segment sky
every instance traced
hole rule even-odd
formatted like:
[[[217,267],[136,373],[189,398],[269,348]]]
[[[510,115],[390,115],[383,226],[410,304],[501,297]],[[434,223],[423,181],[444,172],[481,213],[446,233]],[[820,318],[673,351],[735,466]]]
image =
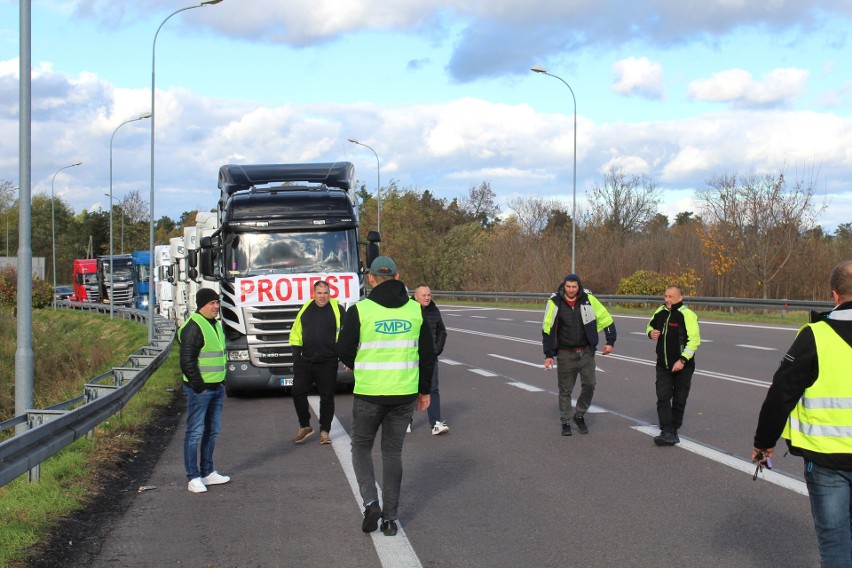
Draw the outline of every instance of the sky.
[[[694,193],[718,175],[778,174],[814,187],[816,206],[826,208],[817,221],[829,232],[852,219],[852,0],[495,0],[488,2],[465,0],[227,0],[205,7],[194,1],[32,0],[32,193],[50,195],[51,188],[76,211],[108,209],[111,159],[113,196],[117,199],[136,189],[147,202],[151,188],[151,119],[131,120],[151,110],[152,74],[155,83],[154,148],[155,217],[179,218],[183,211],[216,207],[218,170],[224,164],[352,161],[359,181],[373,194],[378,182],[427,191],[445,199],[464,198],[472,187],[488,181],[505,213],[512,198],[534,196],[572,204],[576,110],[576,189],[578,210],[588,207],[587,197],[612,166],[652,179],[663,193],[659,211],[673,218],[682,211],[701,212]],[[0,179],[19,185],[19,107],[20,1],[0,0]],[[530,72],[537,64],[556,77]],[[347,142],[353,137],[375,150]],[[80,166],[57,171],[80,160]]]

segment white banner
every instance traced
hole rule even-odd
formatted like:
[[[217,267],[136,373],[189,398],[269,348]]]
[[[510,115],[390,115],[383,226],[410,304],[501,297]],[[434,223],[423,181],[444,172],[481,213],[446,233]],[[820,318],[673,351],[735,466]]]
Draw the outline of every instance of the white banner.
[[[313,297],[313,286],[317,281],[324,280],[329,284],[330,297],[342,303],[353,303],[359,300],[359,283],[357,273],[330,273],[326,274],[308,273],[286,274],[273,274],[236,279],[237,306],[253,306],[302,304]]]

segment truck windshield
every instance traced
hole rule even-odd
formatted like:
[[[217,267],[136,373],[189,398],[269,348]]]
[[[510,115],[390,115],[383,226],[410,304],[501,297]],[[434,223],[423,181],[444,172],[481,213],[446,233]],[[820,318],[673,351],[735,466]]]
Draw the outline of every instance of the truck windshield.
[[[98,277],[96,273],[92,273],[88,274],[84,274],[83,277],[83,283],[86,284],[98,284]]]
[[[131,274],[131,268],[129,267],[114,266],[114,275],[112,279],[119,282],[122,281],[130,281],[132,277]],[[105,261],[104,265],[103,270],[105,276],[105,280],[109,282],[110,276],[109,263]]]
[[[279,272],[356,272],[358,268],[357,263],[357,253],[354,230],[280,234],[272,233],[251,233],[235,234],[225,248],[225,260],[230,276],[247,276]]]
[[[144,265],[140,264],[136,265],[137,277],[137,281],[141,283],[148,282],[149,278],[149,265]]]

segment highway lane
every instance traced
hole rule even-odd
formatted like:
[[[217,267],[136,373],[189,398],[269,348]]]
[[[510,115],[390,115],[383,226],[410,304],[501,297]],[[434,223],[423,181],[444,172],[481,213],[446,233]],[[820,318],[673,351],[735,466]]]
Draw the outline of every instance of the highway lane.
[[[217,446],[217,467],[234,480],[201,496],[186,491],[181,462],[181,427],[157,467],[150,481],[159,489],[141,494],[107,540],[95,566],[211,565],[216,566],[648,566],[752,566],[818,565],[818,556],[807,499],[801,492],[801,459],[789,457],[776,460],[792,486],[752,480],[747,458],[757,413],[772,373],[796,330],[702,324],[702,333],[709,341],[699,349],[698,368],[682,434],[684,447],[656,448],[646,427],[656,422],[653,382],[653,343],[643,336],[645,318],[616,317],[620,337],[613,357],[599,357],[598,390],[588,436],[560,437],[555,372],[542,370],[539,311],[442,307],[450,338],[440,364],[443,414],[452,429],[446,436],[430,436],[425,414],[418,414],[404,452],[405,469],[400,517],[404,533],[391,549],[384,535],[364,536],[360,531],[360,505],[347,476],[348,434],[351,422],[351,396],[339,395],[332,448],[314,443],[299,448],[289,443],[297,425],[290,398],[268,396],[226,401],[223,432]]]

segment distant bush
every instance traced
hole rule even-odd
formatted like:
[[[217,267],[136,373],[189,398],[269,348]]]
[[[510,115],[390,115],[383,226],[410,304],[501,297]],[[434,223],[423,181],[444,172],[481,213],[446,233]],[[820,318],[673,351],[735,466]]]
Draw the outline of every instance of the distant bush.
[[[669,275],[647,270],[638,270],[628,277],[621,279],[616,293],[620,295],[639,295],[662,296],[668,286],[680,285],[685,296],[695,295],[700,279],[695,274],[694,269],[690,269],[681,275],[667,274]]]
[[[13,307],[17,305],[17,269],[13,267],[0,268],[0,306],[7,307]],[[53,288],[49,283],[41,279],[33,277],[32,282],[32,306],[37,309],[46,307],[51,305],[53,294]]]

